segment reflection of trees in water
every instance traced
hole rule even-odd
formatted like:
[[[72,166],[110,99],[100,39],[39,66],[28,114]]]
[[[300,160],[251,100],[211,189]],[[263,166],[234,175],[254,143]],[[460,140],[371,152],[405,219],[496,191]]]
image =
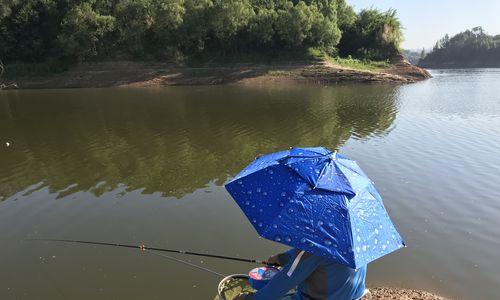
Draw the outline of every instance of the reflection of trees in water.
[[[396,113],[393,86],[339,86],[331,88],[309,87],[289,87],[285,89],[253,89],[229,87],[194,87],[147,90],[131,90],[125,89],[42,92],[25,92],[9,95],[0,101],[0,137],[13,140],[13,147],[0,147],[0,196],[7,197],[41,181],[51,191],[63,196],[79,191],[90,191],[97,195],[116,188],[122,183],[128,190],[143,189],[143,193],[160,192],[165,195],[180,197],[204,186],[211,181],[221,184],[230,176],[234,175],[259,153],[266,153],[298,145],[305,146],[324,145],[332,149],[337,148],[353,135],[362,138],[383,133],[390,128]]]

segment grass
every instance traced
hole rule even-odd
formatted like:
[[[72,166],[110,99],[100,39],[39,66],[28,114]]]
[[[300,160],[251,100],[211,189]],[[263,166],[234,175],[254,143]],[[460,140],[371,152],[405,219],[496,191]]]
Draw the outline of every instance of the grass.
[[[390,63],[387,61],[380,61],[362,60],[350,58],[331,57],[326,59],[333,64],[346,68],[365,71],[371,71],[373,72],[380,71],[389,67],[390,67]]]
[[[346,68],[357,70],[366,71],[376,72],[386,68],[390,67],[389,61],[374,61],[367,59],[355,59],[350,56],[346,58],[338,57],[339,56],[333,57],[327,54],[323,51],[319,49],[313,48],[309,48],[308,50],[311,56],[319,60],[327,61],[333,64],[341,67]]]

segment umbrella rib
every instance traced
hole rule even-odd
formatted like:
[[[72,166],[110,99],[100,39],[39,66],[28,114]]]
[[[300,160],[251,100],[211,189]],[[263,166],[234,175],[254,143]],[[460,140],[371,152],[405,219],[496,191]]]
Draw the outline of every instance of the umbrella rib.
[[[320,172],[320,175],[319,173],[318,178],[314,186],[314,188],[317,188],[317,185],[325,170],[328,165],[332,163],[332,161],[329,161],[331,162],[325,164]]]
[[[339,160],[338,159],[338,163],[344,167],[361,176],[365,176],[366,178],[366,175],[364,174],[362,174],[350,167],[343,163]]]

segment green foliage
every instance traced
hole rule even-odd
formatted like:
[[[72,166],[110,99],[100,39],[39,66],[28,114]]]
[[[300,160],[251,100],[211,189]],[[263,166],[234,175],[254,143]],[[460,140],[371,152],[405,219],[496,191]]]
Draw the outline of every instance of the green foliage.
[[[250,40],[255,43],[260,45],[265,46],[273,45],[274,42],[275,30],[274,28],[277,21],[278,15],[276,11],[272,9],[263,8],[259,9],[250,22],[249,27]]]
[[[116,5],[115,12],[118,37],[118,42],[129,52],[139,56],[144,53],[144,47],[146,40],[146,36],[154,22],[153,14],[154,10],[153,4],[151,0],[125,0],[120,2]]]
[[[58,39],[65,54],[72,57],[82,60],[88,57],[97,55],[99,50],[104,50],[104,37],[113,31],[115,22],[115,17],[111,16],[102,15],[95,11],[92,6],[94,1],[84,2],[70,9],[62,21],[60,34],[58,35]]]
[[[308,5],[304,1],[299,1],[295,6],[290,2],[286,2],[282,8],[277,10],[277,16],[274,28],[278,41],[287,48],[306,46],[322,47],[331,51],[337,44],[340,38],[340,32],[336,24],[334,15],[332,15],[335,20],[329,19],[330,11],[326,10],[326,14],[322,14],[320,9],[326,9],[323,7],[318,7],[314,2]]]
[[[10,15],[11,12],[11,8],[19,1],[17,0],[2,0],[0,3],[0,21],[4,18]]]
[[[379,71],[387,68],[391,65],[388,60],[376,61],[368,59],[357,59],[353,58],[349,55],[348,57],[344,58],[336,56],[333,57],[331,56],[323,50],[315,48],[309,48],[309,54],[318,60],[327,61],[334,65],[342,67],[356,70],[369,71]]]
[[[402,40],[402,27],[395,10],[391,10],[383,12],[373,9],[367,9],[361,11],[352,25],[346,27],[339,45],[340,54],[344,56],[351,55],[364,58],[380,60],[384,60],[389,58],[393,54],[400,51],[399,46]]]
[[[500,66],[500,40],[499,36],[493,36],[489,35],[480,27],[477,27],[460,33],[450,38],[447,34],[436,43],[432,51],[420,60],[419,64],[426,66],[479,66]]]
[[[289,47],[299,46],[303,43],[307,36],[307,34],[311,29],[311,21],[312,13],[304,2],[300,1],[297,5],[293,5],[291,2],[287,2],[285,9],[278,10],[278,16],[276,24],[276,33],[282,43]]]
[[[152,24],[153,32],[153,39],[163,45],[174,42],[177,34],[176,30],[183,24],[183,20],[185,13],[184,0],[153,0],[154,4],[152,16],[153,20]]]
[[[339,27],[341,31],[343,31],[353,25],[357,18],[357,16],[353,8],[353,7],[347,5],[345,1],[346,0],[336,0],[337,6],[337,19],[338,27]]]
[[[231,40],[244,28],[247,26],[254,13],[249,1],[243,0],[215,0],[210,10],[210,22],[209,26],[217,40],[221,41],[223,45],[227,45],[226,41]]]
[[[310,39],[310,45],[313,46],[314,45],[323,49],[330,54],[336,54],[336,47],[339,41],[341,36],[341,32],[336,24],[326,17],[322,17],[320,13],[316,13],[311,26]]]
[[[332,57],[329,61],[334,64],[343,67],[357,70],[370,71],[379,71],[388,68],[390,65],[389,61],[375,61],[368,59],[355,59],[351,57],[344,58],[338,57]]]
[[[53,56],[57,49],[57,33],[59,29],[60,13],[56,4],[55,0],[28,0],[24,1],[9,1],[2,4],[3,8],[4,18],[0,20],[0,57],[4,58],[4,61],[19,60],[30,62],[36,61],[41,57]]]
[[[0,9],[0,56],[6,61],[42,62],[48,59],[68,58],[81,61],[97,56],[102,57],[123,56],[131,58],[156,57],[171,59],[192,59],[209,56],[242,57],[254,53],[263,55],[301,51],[305,53],[311,46],[332,55],[341,54],[385,59],[387,52],[396,49],[401,39],[400,25],[393,11],[382,13],[375,10],[365,10],[358,15],[344,0],[22,0],[3,0]],[[348,36],[341,39],[342,34]]]

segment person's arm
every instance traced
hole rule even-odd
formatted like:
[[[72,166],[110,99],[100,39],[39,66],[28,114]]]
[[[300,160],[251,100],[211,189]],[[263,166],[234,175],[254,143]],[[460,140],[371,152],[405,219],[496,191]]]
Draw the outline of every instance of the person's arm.
[[[281,271],[273,277],[271,281],[263,288],[259,290],[256,294],[247,296],[243,299],[250,300],[274,300],[278,299],[294,288],[308,278],[317,268],[322,263],[322,258],[310,254],[303,251],[294,250],[295,255],[291,255],[289,260]]]
[[[267,263],[271,264],[277,264],[281,266],[285,266],[288,262],[290,259],[290,257],[295,257],[299,251],[300,250],[295,249],[291,249],[287,251],[282,253],[271,256],[268,258]]]
[[[277,264],[281,266],[285,266],[290,260],[290,256],[294,258],[298,254],[300,250],[294,249],[290,249],[290,250],[274,255],[270,256],[267,260],[266,262],[271,265]],[[246,294],[241,294],[239,295],[235,298],[232,300],[255,300],[254,295],[255,294],[251,294],[245,293]]]

